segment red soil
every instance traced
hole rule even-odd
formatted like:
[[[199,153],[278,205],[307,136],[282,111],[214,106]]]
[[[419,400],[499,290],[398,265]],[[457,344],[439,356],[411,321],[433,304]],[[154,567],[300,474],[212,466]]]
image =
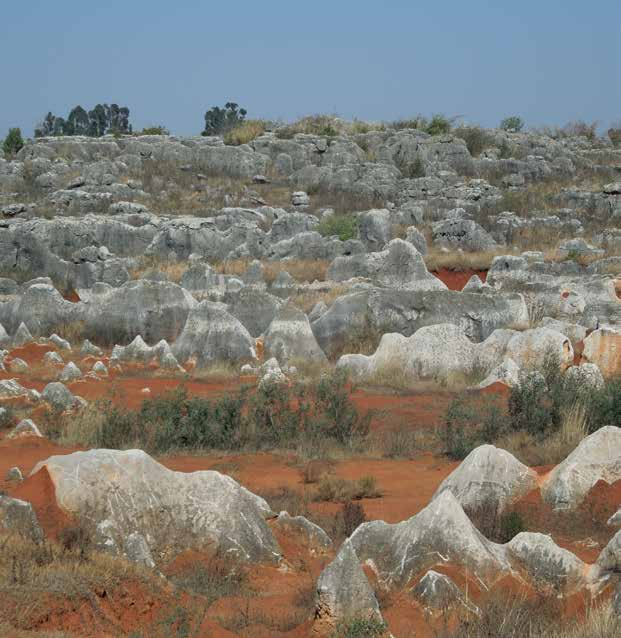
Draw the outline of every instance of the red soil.
[[[466,284],[473,275],[478,275],[482,282],[485,283],[487,275],[487,270],[471,270],[457,271],[443,268],[437,271],[432,271],[432,274],[442,281],[450,290],[461,291]]]

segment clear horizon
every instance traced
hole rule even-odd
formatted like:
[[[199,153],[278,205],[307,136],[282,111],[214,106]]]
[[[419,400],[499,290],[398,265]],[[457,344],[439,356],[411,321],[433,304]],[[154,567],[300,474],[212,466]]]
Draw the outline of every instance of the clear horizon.
[[[585,4],[576,0],[493,4],[479,0],[433,6],[394,0],[382,3],[317,0],[309,9],[274,0],[259,5],[245,1],[225,6],[207,6],[198,2],[109,2],[104,6],[88,6],[73,0],[64,0],[61,7],[35,0],[2,9],[5,32],[0,43],[5,98],[0,116],[0,136],[11,127],[20,127],[26,137],[49,110],[64,118],[77,103],[88,109],[99,103],[116,103],[130,107],[133,129],[162,124],[176,135],[200,134],[204,112],[211,107],[233,100],[248,110],[248,117],[289,120],[315,113],[335,113],[347,119],[386,121],[422,114],[461,115],[466,122],[495,127],[507,115],[520,115],[528,126],[560,125],[573,120],[598,121],[603,129],[621,116],[621,3],[605,0]]]

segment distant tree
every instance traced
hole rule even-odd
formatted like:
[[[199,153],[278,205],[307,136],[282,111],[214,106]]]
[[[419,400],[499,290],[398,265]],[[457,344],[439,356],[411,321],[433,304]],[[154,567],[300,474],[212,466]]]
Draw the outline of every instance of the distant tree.
[[[244,121],[247,114],[247,110],[243,108],[240,109],[238,104],[233,102],[227,102],[223,108],[215,106],[206,112],[204,117],[205,121],[205,127],[202,133],[203,136],[222,135],[227,132],[238,126]]]
[[[500,124],[500,129],[509,132],[519,132],[524,128],[524,123],[523,119],[518,116],[510,116],[503,119]]]
[[[79,105],[72,109],[67,119],[66,134],[71,135],[87,135],[89,124],[89,118],[88,114],[84,108]]]
[[[129,122],[130,109],[126,107],[121,107],[117,104],[97,104],[93,109],[87,112],[82,106],[78,105],[72,109],[67,118],[58,117],[49,112],[40,124],[35,127],[35,137],[70,135],[87,135],[93,137],[100,137],[107,133],[122,134],[131,133],[132,128]]]
[[[17,154],[22,147],[23,149],[24,144],[20,128],[11,128],[3,142],[3,151],[6,157],[10,158]]]

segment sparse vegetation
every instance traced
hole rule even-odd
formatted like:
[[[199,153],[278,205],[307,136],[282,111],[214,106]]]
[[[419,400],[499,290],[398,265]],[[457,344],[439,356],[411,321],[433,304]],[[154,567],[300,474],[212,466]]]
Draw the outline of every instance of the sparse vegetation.
[[[283,139],[291,139],[297,134],[305,134],[330,137],[333,137],[339,134],[338,122],[336,117],[327,115],[320,115],[319,114],[302,118],[296,122],[278,127],[275,132],[276,137]]]
[[[500,129],[508,132],[515,133],[521,132],[524,126],[524,122],[522,118],[518,116],[510,116],[503,119],[500,124]]]
[[[358,232],[358,217],[352,214],[334,214],[323,217],[316,229],[324,236],[331,236],[336,235],[340,240],[344,241],[355,238]]]
[[[254,120],[245,120],[238,125],[226,131],[225,132],[223,137],[225,144],[235,146],[249,143],[264,133],[266,129],[265,124],[262,120],[252,119]]]
[[[3,142],[2,148],[6,159],[11,159],[23,148],[24,144],[20,128],[10,128]]]
[[[472,126],[470,127],[460,127],[453,130],[454,134],[465,141],[469,151],[473,157],[478,157],[482,151],[493,144],[493,139],[489,133],[479,126]]]
[[[379,638],[384,634],[387,628],[385,624],[381,621],[373,618],[356,618],[346,620],[340,623],[332,637],[333,638]]]
[[[278,384],[267,384],[251,394],[247,388],[213,401],[189,396],[184,388],[160,398],[146,399],[138,412],[129,411],[104,401],[66,420],[54,435],[67,443],[90,445],[94,447],[122,449],[137,447],[159,454],[179,450],[290,448],[295,449],[302,440],[328,439],[346,448],[351,446],[368,435],[371,415],[359,415],[349,396],[346,376],[340,371],[323,376],[317,384],[299,384],[289,387]]]

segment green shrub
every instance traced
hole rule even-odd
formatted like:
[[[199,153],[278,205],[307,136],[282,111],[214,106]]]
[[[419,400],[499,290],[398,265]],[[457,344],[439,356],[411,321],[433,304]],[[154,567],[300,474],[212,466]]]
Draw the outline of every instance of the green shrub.
[[[6,158],[9,159],[13,157],[23,148],[24,144],[20,128],[10,128],[3,142],[3,151]]]
[[[320,222],[317,227],[318,232],[324,236],[338,236],[341,241],[345,241],[356,237],[358,232],[358,217],[352,214],[333,214],[323,218]]]
[[[354,618],[343,621],[339,624],[332,638],[377,638],[383,635],[387,628],[383,621],[373,618]]]
[[[367,436],[372,414],[360,415],[351,401],[347,387],[347,377],[341,372],[326,375],[317,385],[298,384],[292,387],[276,383],[263,385],[250,395],[246,388],[214,400],[188,396],[184,387],[160,397],[146,399],[138,411],[129,411],[105,401],[51,428],[52,435],[68,443],[120,449],[138,447],[159,455],[176,450],[261,448],[266,447],[281,447],[294,449],[303,443],[313,445],[317,442],[328,440],[340,445],[349,446]]]
[[[522,118],[518,116],[510,116],[503,119],[500,124],[500,129],[509,132],[520,132],[524,126],[524,122]]]
[[[425,127],[426,132],[433,136],[438,135],[442,135],[446,134],[450,132],[452,127],[452,121],[444,115],[437,114],[432,116],[432,118],[429,122]]]
[[[418,153],[412,161],[404,161],[403,158],[397,157],[396,162],[397,167],[405,178],[417,178],[424,177],[426,174],[425,164],[421,156]]]
[[[143,136],[146,135],[169,135],[170,131],[165,127],[161,125],[156,125],[152,126],[146,127],[136,134]]]

